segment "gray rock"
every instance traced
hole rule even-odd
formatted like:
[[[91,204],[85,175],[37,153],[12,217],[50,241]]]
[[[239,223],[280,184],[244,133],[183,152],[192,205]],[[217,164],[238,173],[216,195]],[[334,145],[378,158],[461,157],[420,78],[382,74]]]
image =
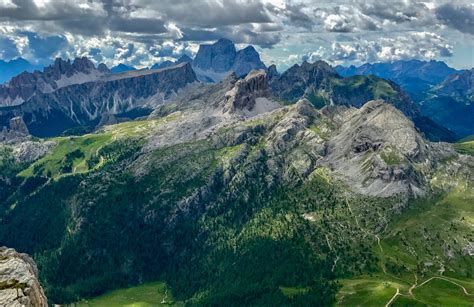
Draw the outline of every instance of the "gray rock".
[[[24,72],[17,76],[12,78],[8,83],[0,86],[0,106],[13,106],[21,104],[37,94],[49,93],[68,85],[77,84],[94,81],[108,73],[108,68],[106,71],[103,66],[96,69],[93,63],[87,58],[77,58],[71,63],[70,59],[67,61],[57,58],[51,66],[44,68],[43,72],[37,71],[32,73],[28,72]]]
[[[235,45],[229,40],[225,39],[221,39],[211,45],[201,45],[193,62],[193,67],[200,80],[204,82],[216,82],[220,81],[233,72],[239,77],[243,76],[255,69],[265,69],[266,67],[260,59],[258,52],[251,46],[249,46],[236,52]]]
[[[52,141],[44,141],[40,142],[32,141],[25,141],[18,144],[13,145],[13,152],[15,159],[19,162],[31,162],[37,160],[53,149],[56,143]]]
[[[38,279],[38,271],[35,263],[28,255],[24,254],[18,253],[13,249],[0,246],[0,305],[5,306],[48,307],[47,299],[41,286]]]
[[[234,63],[235,58],[237,53],[234,45],[231,40],[223,39],[219,39],[217,42],[211,45],[200,45],[198,52],[195,57],[193,65],[203,70],[211,70],[217,72],[226,72],[230,70]]]
[[[9,127],[11,131],[27,135],[29,134],[28,129],[22,117],[15,117],[10,119]]]
[[[270,93],[265,71],[263,70],[254,70],[247,75],[244,79],[238,80],[232,90],[226,93],[224,111],[234,113],[239,110],[246,110],[251,111],[255,106],[257,97],[269,97]]]
[[[176,96],[179,91],[188,85],[197,81],[196,76],[189,63],[183,63],[169,69],[132,71],[119,74],[106,75],[95,82],[91,82],[67,86],[47,94],[35,95],[21,105],[6,109],[0,109],[0,126],[3,120],[19,116],[30,119],[26,122],[31,134],[38,136],[48,136],[57,135],[67,129],[78,126],[85,126],[98,124],[103,116],[115,115],[143,108],[153,108]]]
[[[425,177],[418,169],[418,165],[430,170],[434,170],[434,163],[442,157],[439,153],[442,149],[436,149],[437,145],[433,145],[427,141],[419,134],[411,121],[401,112],[392,106],[380,100],[367,102],[361,109],[349,109],[345,111],[344,118],[335,135],[328,141],[328,154],[319,163],[333,170],[340,177],[355,191],[365,195],[381,196],[385,197],[400,194],[419,196],[427,192],[428,185]]]

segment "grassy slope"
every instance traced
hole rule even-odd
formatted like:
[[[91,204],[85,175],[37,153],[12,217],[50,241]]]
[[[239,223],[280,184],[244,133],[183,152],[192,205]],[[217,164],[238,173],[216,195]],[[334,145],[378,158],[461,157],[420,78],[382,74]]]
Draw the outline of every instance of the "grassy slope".
[[[149,307],[147,306],[170,305],[175,304],[170,290],[168,290],[164,282],[153,282],[151,283],[143,284],[139,286],[123,289],[115,290],[90,300],[85,300],[75,304],[75,306],[84,307],[102,307],[100,306],[117,307],[125,306],[134,307]]]
[[[457,253],[453,259],[441,258],[445,251],[443,242],[462,242],[472,242],[472,226],[474,222],[474,191],[468,187],[459,187],[445,195],[429,200],[416,201],[409,210],[396,219],[387,231],[382,235],[381,246],[374,245],[374,249],[382,260],[381,266],[387,267],[389,262],[394,267],[405,266],[399,270],[386,269],[387,273],[379,275],[347,280],[343,280],[343,288],[339,291],[337,305],[366,306],[380,306],[380,302],[388,303],[399,288],[401,294],[393,302],[393,306],[411,305],[454,306],[472,306],[474,302],[474,296],[465,294],[459,285],[464,286],[469,294],[474,294],[473,271],[473,265],[472,256],[460,256],[461,251],[456,250],[456,246],[452,243],[452,247]],[[429,279],[436,276],[447,278],[453,282],[436,279]],[[442,261],[445,271],[441,276],[439,271],[440,267]],[[415,284],[415,275],[418,280],[410,295],[408,289]]]
[[[454,147],[459,153],[466,154],[474,156],[474,140],[470,140],[468,141],[464,141],[454,144]]]
[[[64,164],[66,155],[76,150],[80,150],[84,155],[73,160],[72,172],[67,174],[77,174],[86,172],[90,170],[86,162],[91,157],[98,154],[100,149],[116,140],[141,137],[150,129],[162,123],[175,120],[179,116],[176,114],[172,114],[164,118],[151,120],[131,121],[105,127],[100,133],[88,134],[80,136],[58,137],[49,139],[57,143],[54,149],[48,154],[31,165],[18,174],[25,177],[32,176],[35,172],[35,168],[40,171],[43,175],[49,174],[54,178],[65,174],[61,170]]]
[[[436,274],[436,270],[417,272],[420,263],[431,261],[433,255],[443,254],[437,235],[439,231],[442,240],[464,240],[464,235],[472,232],[473,216],[472,205],[474,198],[472,190],[458,189],[438,199],[417,203],[401,216],[383,233],[380,248],[375,241],[372,251],[379,256],[381,267],[387,267],[387,263],[403,264],[406,268],[398,272],[342,280],[343,286],[338,295],[339,303],[343,305],[361,305],[368,306],[382,302],[388,302],[398,287],[405,295],[414,281],[413,273],[417,274],[421,282]],[[310,193],[304,199],[300,192],[314,192],[316,187],[308,183],[308,187],[281,197],[269,198],[275,203],[252,213],[253,217],[243,224],[242,228],[232,229],[233,225],[228,225],[214,217],[203,218],[201,227],[209,227],[209,233],[219,233],[216,243],[227,242],[219,248],[232,250],[237,246],[252,251],[283,246],[268,244],[273,240],[283,240],[286,247],[297,238],[299,243],[292,248],[299,248],[303,254],[307,252],[307,242],[320,250],[324,244],[317,239],[321,237],[330,238],[336,246],[333,254],[342,255],[345,251],[356,252],[361,246],[351,246],[339,239],[357,234],[354,229],[346,228],[337,229],[340,221],[353,223],[346,208],[335,201],[334,209],[330,210]],[[55,176],[59,176],[59,164],[68,152],[79,149],[85,153],[85,157],[74,162],[75,173],[86,171],[85,160],[107,144],[118,138],[138,136],[159,121],[137,121],[110,126],[103,133],[67,138],[57,138],[58,146],[49,154],[34,165],[41,163]],[[439,302],[458,304],[470,301],[470,297],[459,294],[459,287],[450,283],[434,280],[413,290],[414,295],[409,297],[398,297],[394,302],[402,303],[407,300],[435,305]],[[89,302],[103,305],[136,303],[140,306],[158,300],[163,293],[154,295],[152,290],[161,287],[162,283],[155,283],[110,293]],[[197,167],[196,158],[191,157],[189,161],[182,159],[180,167],[157,164],[159,168],[163,167],[150,186],[158,190],[165,190],[171,180],[177,184],[187,177],[189,170]],[[226,164],[243,149],[242,145],[202,151],[203,156],[212,157],[208,167],[212,171],[215,167],[214,159]],[[469,266],[469,258],[446,263],[446,267],[454,269],[454,273],[447,272],[443,275],[449,276],[472,292],[474,288],[472,283],[466,282],[470,273],[461,271]],[[301,285],[294,280],[287,283],[280,283],[279,289],[287,298],[304,294],[311,284],[307,281]],[[181,150],[179,145],[156,153],[157,161],[169,159],[178,155]],[[325,217],[326,225],[320,228],[319,223],[309,223],[302,218],[302,213],[312,209],[312,218]],[[202,184],[201,179],[197,178],[189,183],[183,191],[191,191]],[[242,218],[231,210],[220,216],[236,221]],[[422,226],[429,228],[429,240],[424,239]],[[209,255],[209,259],[203,259],[213,267],[218,262]],[[293,202],[299,199],[299,205],[306,204],[307,208],[295,208]],[[347,259],[360,259],[360,254],[347,255]],[[33,171],[32,166],[21,174],[27,176]],[[307,238],[298,238],[297,232],[307,233]],[[249,210],[245,205],[247,201],[240,201],[241,209]],[[227,295],[226,290],[214,285],[215,289]],[[295,268],[308,267],[308,261]],[[312,131],[319,135],[321,131],[313,127]],[[345,264],[341,260],[336,269]],[[206,300],[206,292],[200,292]],[[331,234],[340,233],[340,238]],[[288,254],[300,260],[296,255]],[[314,271],[319,269],[315,264]],[[319,181],[314,185],[322,185]],[[438,298],[441,294],[446,298]],[[249,293],[256,290],[248,289]],[[207,175],[207,169],[202,172]],[[258,253],[250,255],[257,257]]]

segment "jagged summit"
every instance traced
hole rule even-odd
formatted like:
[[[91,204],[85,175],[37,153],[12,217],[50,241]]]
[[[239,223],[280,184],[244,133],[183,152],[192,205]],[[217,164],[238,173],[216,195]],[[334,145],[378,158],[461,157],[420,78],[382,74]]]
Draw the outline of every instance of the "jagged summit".
[[[201,81],[209,82],[207,81],[215,82],[220,81],[231,72],[235,72],[238,76],[242,76],[254,69],[265,69],[265,65],[263,64],[257,51],[251,45],[241,50],[237,51],[233,42],[227,39],[219,39],[216,43],[209,45],[201,45],[197,54],[193,62],[193,67]]]
[[[226,93],[224,112],[235,113],[241,111],[248,111],[250,112],[255,109],[258,98],[264,98],[264,100],[260,100],[261,107],[268,101],[268,97],[270,97],[270,91],[266,74],[264,70],[253,70],[243,79],[237,81],[232,89]],[[269,105],[275,105],[271,103],[267,103]]]
[[[235,58],[237,52],[234,44],[230,40],[224,39],[220,39],[215,43],[211,45],[200,45],[200,46],[193,63],[194,67],[204,70],[210,70],[218,73],[227,72],[229,71],[234,63]]]
[[[24,72],[13,78],[6,84],[0,86],[0,107],[5,106],[10,106],[19,105],[33,96],[39,93],[49,93],[63,87],[75,84],[79,84],[98,80],[102,76],[108,73],[104,66],[100,66],[99,70],[88,58],[83,57],[72,60],[64,60],[60,58],[56,58],[53,64],[44,68],[42,72],[38,71],[31,72]]]
[[[23,104],[5,109],[0,108],[0,126],[5,126],[9,119],[18,116],[23,117],[30,132],[36,136],[48,136],[57,135],[68,129],[80,126],[94,126],[107,121],[101,121],[104,116],[109,118],[113,115],[127,114],[122,116],[122,120],[133,118],[135,112],[146,115],[150,110],[172,98],[181,90],[188,85],[197,81],[196,76],[189,63],[182,63],[174,67],[156,70],[137,70],[114,74],[102,75],[98,82],[86,82],[63,87],[52,92],[33,96]]]

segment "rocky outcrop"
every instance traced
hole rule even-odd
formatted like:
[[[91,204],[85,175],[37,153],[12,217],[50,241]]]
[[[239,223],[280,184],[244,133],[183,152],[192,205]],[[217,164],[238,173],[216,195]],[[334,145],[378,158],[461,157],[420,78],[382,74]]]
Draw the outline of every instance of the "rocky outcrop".
[[[342,120],[335,136],[328,141],[327,148],[327,154],[319,163],[330,168],[345,180],[349,186],[361,194],[385,197],[400,194],[419,196],[424,195],[427,191],[426,179],[419,169],[432,170],[439,160],[453,154],[451,148],[440,144],[436,145],[427,141],[419,134],[414,125],[402,112],[381,100],[375,100],[366,103],[361,109],[349,109],[343,113]]]
[[[255,69],[265,69],[265,66],[261,60],[257,51],[251,46],[249,46],[241,50],[237,51],[232,41],[225,39],[221,39],[211,45],[201,45],[197,54],[193,62],[193,67],[201,81],[208,82],[208,81],[217,82],[223,79],[233,71],[239,77],[244,75]]]
[[[318,61],[314,63],[303,62],[302,66],[296,64],[280,75],[276,74],[276,67],[273,67],[270,72],[270,85],[274,94],[281,99],[286,101],[295,102],[304,97],[308,90],[310,88],[323,90],[329,87],[330,78],[338,78],[337,74],[330,65],[323,61]]]
[[[239,110],[246,110],[250,111],[254,108],[258,97],[268,97],[270,93],[265,71],[263,70],[254,70],[248,74],[245,78],[237,81],[232,89],[226,93],[225,102],[225,112],[234,113]]]
[[[36,94],[49,93],[66,86],[74,84],[80,84],[96,80],[108,72],[103,66],[99,69],[96,69],[93,63],[87,58],[76,58],[73,62],[57,58],[51,66],[45,67],[42,72],[36,71],[32,73],[28,72],[24,72],[17,76],[12,78],[6,85],[0,85],[0,107],[5,106],[13,106],[21,104]]]
[[[295,65],[279,76],[273,66],[269,73],[269,83],[274,95],[284,101],[295,102],[302,98],[308,98],[316,107],[320,108],[326,105],[342,105],[360,108],[368,101],[376,99],[383,99],[388,103],[393,105],[414,121],[416,126],[432,141],[452,141],[456,138],[454,133],[425,117],[421,114],[419,108],[401,88],[395,83],[372,75],[368,76],[341,77],[330,65],[323,61],[312,63],[305,62],[301,65]]]
[[[18,253],[13,249],[4,247],[0,247],[0,305],[5,306],[48,307],[47,299],[41,286],[38,279],[38,271],[36,265],[32,259],[27,254]]]
[[[13,145],[13,153],[15,160],[21,163],[24,162],[30,162],[35,161],[42,157],[51,150],[52,150],[56,143],[52,141],[35,141],[27,140]]]
[[[178,92],[189,84],[197,81],[196,76],[189,63],[183,63],[171,68],[159,70],[151,70],[131,71],[119,74],[111,74],[103,77],[95,82],[72,85],[59,89],[51,93],[32,96],[27,102],[18,106],[0,110],[0,126],[14,117],[20,116],[24,119],[30,133],[36,136],[48,136],[57,135],[70,128],[80,126],[95,126],[100,123],[103,116],[125,114],[124,117],[133,118],[133,111],[153,108],[176,96]]]
[[[3,125],[3,127],[0,131],[0,142],[5,143],[18,143],[29,139],[30,137],[28,129],[22,117],[18,116],[10,119],[6,125]]]
[[[13,117],[15,118],[11,118],[9,124],[10,131],[14,131],[14,132],[23,134],[27,135],[29,134],[28,129],[22,117]]]

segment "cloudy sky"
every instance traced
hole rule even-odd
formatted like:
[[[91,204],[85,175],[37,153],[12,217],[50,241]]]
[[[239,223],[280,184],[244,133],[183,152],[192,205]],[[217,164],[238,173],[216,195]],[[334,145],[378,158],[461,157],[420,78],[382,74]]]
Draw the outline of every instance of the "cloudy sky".
[[[443,60],[458,68],[469,68],[474,66],[474,5],[472,0],[346,0],[247,0],[57,0],[0,0],[0,59],[7,60],[21,56],[35,63],[45,64],[55,57],[72,58],[78,56],[89,56],[97,62],[104,62],[109,66],[121,63],[143,67],[178,57],[183,54],[195,55],[199,45],[223,37],[231,39],[241,47],[251,43],[257,48],[266,64],[276,63],[281,70],[300,61],[323,59],[333,64],[353,64],[414,58]]]

